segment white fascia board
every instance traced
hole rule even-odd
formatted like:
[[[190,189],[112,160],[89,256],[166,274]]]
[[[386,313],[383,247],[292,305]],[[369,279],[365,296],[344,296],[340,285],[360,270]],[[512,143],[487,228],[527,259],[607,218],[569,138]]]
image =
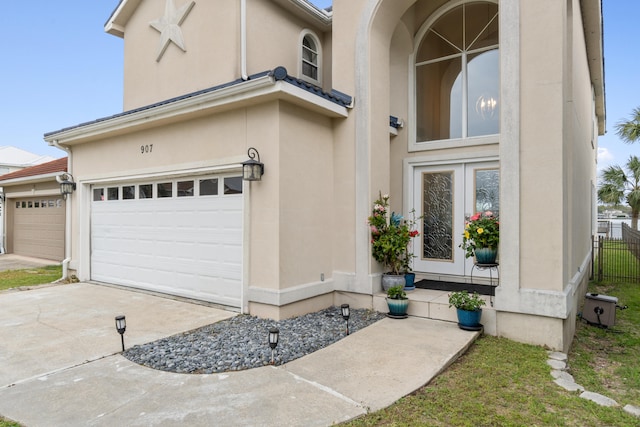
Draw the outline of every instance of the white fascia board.
[[[125,26],[135,10],[140,4],[141,0],[121,0],[118,5],[105,24],[104,27],[105,32],[124,39]]]
[[[332,12],[328,12],[315,6],[304,0],[272,0],[274,1],[295,15],[300,17],[306,20],[310,20],[324,31],[330,30],[332,26]]]
[[[228,110],[257,104],[271,100],[282,99],[296,104],[329,117],[347,117],[348,113],[346,108],[288,83],[281,81],[275,82],[271,76],[265,76],[220,89],[142,110],[76,127],[47,135],[44,139],[48,142],[56,141],[61,144],[71,145],[154,127],[211,114],[217,111]]]
[[[20,185],[34,183],[51,181],[55,181],[57,176],[66,172],[61,171],[59,172],[50,173],[46,174],[29,176],[11,179],[2,181],[2,185],[7,186]]]

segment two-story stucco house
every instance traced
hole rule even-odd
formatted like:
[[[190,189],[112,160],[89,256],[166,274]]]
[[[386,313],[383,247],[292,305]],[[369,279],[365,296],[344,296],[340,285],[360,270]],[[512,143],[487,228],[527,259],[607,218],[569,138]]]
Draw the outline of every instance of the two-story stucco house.
[[[421,278],[469,282],[474,264],[459,247],[466,215],[488,208],[499,213],[501,226],[499,281],[493,307],[483,314],[485,332],[566,351],[574,333],[576,314],[588,281],[594,214],[597,138],[605,129],[601,0],[334,0],[331,10],[320,10],[304,0],[121,0],[105,24],[105,32],[124,39],[124,112],[46,134],[44,140],[65,150],[78,189],[68,198],[72,214],[68,264],[82,280],[105,282],[214,302],[258,316],[283,318],[346,302],[359,307],[378,307],[382,267],[372,259],[367,218],[379,192],[390,194],[395,212],[429,214],[414,245],[414,269]],[[243,181],[241,167],[251,146],[257,150],[265,170],[261,181]],[[421,307],[417,302],[413,314],[434,317],[446,304]]]

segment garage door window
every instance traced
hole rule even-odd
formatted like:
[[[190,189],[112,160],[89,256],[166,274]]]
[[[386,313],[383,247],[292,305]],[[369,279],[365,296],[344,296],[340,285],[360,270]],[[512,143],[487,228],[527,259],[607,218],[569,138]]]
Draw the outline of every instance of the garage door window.
[[[218,195],[218,179],[201,179],[199,182],[199,191],[201,196],[214,195]]]
[[[93,190],[93,201],[100,201],[104,200],[104,189],[100,188],[97,188]]]
[[[194,181],[179,181],[177,184],[177,196],[180,197],[190,197],[194,195]]]
[[[119,198],[119,188],[117,187],[111,187],[107,189],[107,199],[110,200],[118,200]]]
[[[170,182],[168,183],[161,183],[157,184],[158,199],[159,198],[168,198],[172,197],[172,183]]]
[[[153,186],[154,185],[150,184],[139,185],[139,198],[142,199],[149,199],[153,198]]]
[[[242,194],[242,186],[243,182],[241,177],[228,177],[224,179],[224,194],[230,195],[231,194]]]
[[[125,186],[122,188],[123,196],[123,200],[130,200],[135,199],[135,186]]]

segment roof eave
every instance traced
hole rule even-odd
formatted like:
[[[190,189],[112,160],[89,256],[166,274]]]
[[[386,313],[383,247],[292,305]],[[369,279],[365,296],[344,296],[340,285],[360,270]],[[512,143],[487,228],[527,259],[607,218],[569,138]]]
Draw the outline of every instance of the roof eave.
[[[123,38],[126,25],[133,13],[142,0],[121,0],[105,24],[104,27],[105,32]]]
[[[8,186],[26,184],[31,184],[43,182],[55,181],[57,176],[58,176],[65,171],[60,171],[58,172],[52,172],[45,174],[28,176],[24,177],[15,178],[4,180],[0,180],[0,186]]]
[[[305,0],[272,0],[295,15],[314,25],[324,31],[329,31],[332,27],[332,13],[319,8]]]
[[[55,141],[67,145],[73,145],[150,128],[153,128],[215,113],[279,99],[295,104],[307,109],[332,118],[344,118],[348,116],[348,108],[288,83],[274,79],[272,75],[263,76],[217,90],[200,94],[142,109],[128,113],[45,134],[44,140],[51,144]]]
[[[595,108],[598,121],[598,133],[603,136],[606,131],[606,101],[603,40],[603,26],[602,5],[601,0],[581,0],[581,6],[588,63],[592,83],[595,95]]]

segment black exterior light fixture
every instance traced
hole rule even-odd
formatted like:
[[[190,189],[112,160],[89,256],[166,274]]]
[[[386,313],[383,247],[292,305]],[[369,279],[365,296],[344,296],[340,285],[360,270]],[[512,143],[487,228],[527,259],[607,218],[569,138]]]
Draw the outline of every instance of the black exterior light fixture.
[[[76,189],[76,184],[73,179],[72,175],[68,173],[64,173],[58,177],[58,181],[60,185],[60,191],[64,199],[66,199],[68,195],[72,194]]]
[[[125,350],[124,339],[124,335],[126,328],[126,320],[124,315],[120,315],[115,317],[115,323],[117,332],[121,335],[122,349],[123,353]]]
[[[348,323],[350,315],[350,309],[349,304],[342,304],[341,307],[341,313],[343,318],[346,322],[346,335],[349,335],[349,323]]]
[[[269,340],[269,345],[271,349],[271,364],[275,364],[275,349],[277,346],[279,338],[279,329],[275,328],[270,328],[269,331],[268,342]]]
[[[243,179],[247,181],[260,181],[262,176],[264,173],[264,164],[260,162],[260,156],[258,152],[254,147],[250,147],[247,152],[249,159],[242,163],[243,171]]]

